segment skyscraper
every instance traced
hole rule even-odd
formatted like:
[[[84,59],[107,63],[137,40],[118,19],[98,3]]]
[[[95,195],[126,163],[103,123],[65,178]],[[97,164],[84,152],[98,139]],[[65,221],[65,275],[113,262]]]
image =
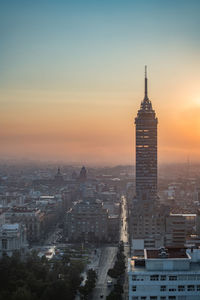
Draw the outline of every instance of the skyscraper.
[[[157,192],[157,128],[158,120],[152,106],[152,104],[148,97],[147,72],[147,68],[145,65],[145,89],[144,98],[138,111],[137,116],[135,119],[136,131],[136,193],[131,211],[130,231],[133,243],[132,242],[133,249],[150,248],[158,247],[164,244],[165,224],[165,217],[168,212],[165,207],[159,204]]]
[[[147,68],[145,65],[145,91],[144,98],[138,111],[137,116],[135,119],[136,131],[136,197],[140,205],[145,207],[153,204],[157,197],[157,125],[158,121],[155,114],[155,111],[153,110],[151,102],[148,97],[147,74]]]

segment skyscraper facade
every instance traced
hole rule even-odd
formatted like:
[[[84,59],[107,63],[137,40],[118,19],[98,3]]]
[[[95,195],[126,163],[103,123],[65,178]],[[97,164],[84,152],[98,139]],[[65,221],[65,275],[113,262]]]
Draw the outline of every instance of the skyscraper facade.
[[[131,211],[130,225],[130,229],[133,243],[132,244],[133,248],[137,249],[137,245],[142,248],[151,248],[158,247],[164,244],[165,224],[165,218],[168,213],[165,207],[159,205],[157,190],[157,128],[158,120],[152,106],[152,104],[148,97],[148,90],[147,69],[145,66],[145,90],[144,97],[135,119],[136,133],[136,192]]]
[[[144,98],[138,111],[137,116],[135,119],[136,131],[136,197],[139,203],[140,204],[145,207],[153,204],[157,197],[157,128],[158,120],[156,116],[155,112],[152,107],[152,104],[148,97],[147,73],[147,69],[145,65],[145,91]]]

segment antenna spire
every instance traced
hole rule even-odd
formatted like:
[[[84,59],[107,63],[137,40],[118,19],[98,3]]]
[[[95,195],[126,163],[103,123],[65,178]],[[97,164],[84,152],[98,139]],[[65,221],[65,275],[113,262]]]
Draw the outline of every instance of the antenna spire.
[[[147,79],[147,67],[145,64],[145,95],[144,99],[148,99],[148,92]]]

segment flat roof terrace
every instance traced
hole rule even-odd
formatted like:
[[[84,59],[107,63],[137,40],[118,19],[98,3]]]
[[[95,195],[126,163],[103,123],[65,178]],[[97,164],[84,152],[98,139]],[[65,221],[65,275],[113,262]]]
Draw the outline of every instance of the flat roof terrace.
[[[189,258],[188,254],[186,253],[186,249],[184,248],[175,248],[169,247],[167,248],[163,248],[150,250],[146,249],[145,254],[145,259],[174,259],[178,258],[187,259]]]

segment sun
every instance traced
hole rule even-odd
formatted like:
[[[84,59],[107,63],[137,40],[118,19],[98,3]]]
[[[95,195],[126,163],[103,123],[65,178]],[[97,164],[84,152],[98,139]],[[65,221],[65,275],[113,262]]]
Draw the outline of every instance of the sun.
[[[194,99],[194,103],[198,106],[200,106],[200,98],[198,97]]]

